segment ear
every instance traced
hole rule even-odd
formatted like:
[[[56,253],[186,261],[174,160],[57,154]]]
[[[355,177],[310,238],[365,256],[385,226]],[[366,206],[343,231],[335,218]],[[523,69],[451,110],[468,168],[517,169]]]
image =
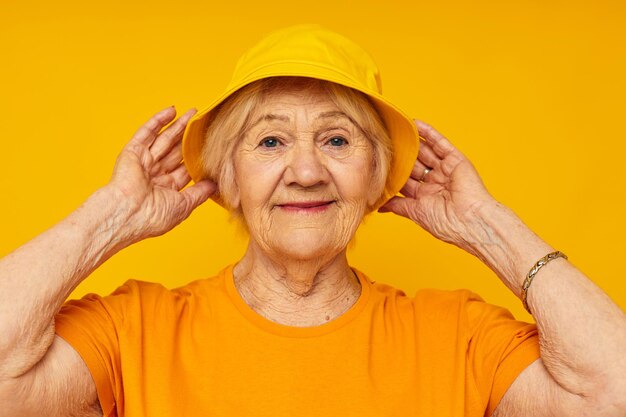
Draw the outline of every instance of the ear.
[[[238,185],[236,181],[237,180],[233,178],[232,185],[232,194],[230,198],[230,203],[233,210],[239,210],[241,201],[240,198],[240,190]]]
[[[220,180],[220,197],[225,206],[234,211],[238,210],[240,206],[240,190],[237,183],[233,165],[228,163],[223,169],[222,176]]]
[[[386,179],[380,178],[380,176],[375,173],[372,179],[371,187],[369,187],[367,203],[370,208],[374,207],[381,197],[382,197],[385,190],[386,183]]]

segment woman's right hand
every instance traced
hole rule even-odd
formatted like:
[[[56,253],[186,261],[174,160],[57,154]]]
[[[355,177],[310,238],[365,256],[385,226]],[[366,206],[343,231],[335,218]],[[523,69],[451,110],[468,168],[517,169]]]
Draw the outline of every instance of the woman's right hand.
[[[182,138],[184,130],[194,111],[189,111],[163,130],[176,116],[175,108],[171,107],[158,112],[138,130],[119,155],[110,182],[91,196],[83,205],[57,224],[0,260],[0,405],[0,415],[42,415],[54,408],[54,415],[102,415],[96,408],[98,401],[95,385],[87,367],[70,345],[55,335],[54,318],[63,302],[82,280],[112,255],[126,246],[145,238],[165,233],[181,222],[216,190],[216,185],[209,181],[202,181],[183,189],[191,179],[182,161]]]
[[[204,180],[184,189],[191,179],[185,166],[182,162],[182,136],[188,122],[196,111],[192,108],[161,132],[162,128],[174,119],[176,111],[173,106],[162,110],[150,118],[134,135],[118,156],[112,177],[106,188],[114,191],[115,195],[122,198],[114,200],[125,213],[123,231],[128,244],[150,237],[157,236],[166,233],[188,217],[193,210],[209,198],[216,191],[217,185],[209,180]]]

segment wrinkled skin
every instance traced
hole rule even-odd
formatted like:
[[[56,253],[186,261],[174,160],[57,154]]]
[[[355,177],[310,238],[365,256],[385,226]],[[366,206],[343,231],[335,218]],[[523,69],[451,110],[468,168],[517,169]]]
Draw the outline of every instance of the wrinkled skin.
[[[377,198],[370,186],[373,169],[373,146],[360,130],[320,91],[312,91],[305,97],[296,91],[271,94],[265,103],[252,118],[257,123],[248,131],[237,149],[235,159],[236,180],[238,186],[237,201],[241,206],[253,240],[267,255],[303,259],[333,256],[344,250],[360,223],[368,205]],[[315,207],[296,207],[303,202],[329,203]]]

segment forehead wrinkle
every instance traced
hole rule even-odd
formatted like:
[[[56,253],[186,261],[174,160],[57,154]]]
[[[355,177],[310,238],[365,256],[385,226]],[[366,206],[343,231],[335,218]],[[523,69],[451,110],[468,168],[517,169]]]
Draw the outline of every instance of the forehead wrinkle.
[[[336,110],[337,111],[332,111],[324,112],[320,113],[315,119],[315,120],[324,119],[346,119],[356,127],[360,127],[359,126],[355,121],[354,119],[350,117],[342,111]]]
[[[316,119],[329,118],[346,118],[350,120],[351,120],[344,112],[337,110],[333,111],[331,111],[323,112],[317,115]]]
[[[286,123],[290,121],[289,117],[285,115],[276,114],[272,113],[269,113],[262,115],[255,121],[251,124],[250,129],[251,129],[260,123],[264,121],[266,121],[271,122],[276,120],[281,121]]]
[[[311,120],[316,124],[325,122],[328,120],[345,120],[349,122],[362,133],[364,133],[360,127],[353,118],[349,117],[347,114],[340,110],[331,110],[319,113]],[[291,119],[288,115],[275,113],[264,113],[252,123],[248,129],[252,129],[253,128],[262,122],[269,122],[278,121],[286,123],[290,123]]]

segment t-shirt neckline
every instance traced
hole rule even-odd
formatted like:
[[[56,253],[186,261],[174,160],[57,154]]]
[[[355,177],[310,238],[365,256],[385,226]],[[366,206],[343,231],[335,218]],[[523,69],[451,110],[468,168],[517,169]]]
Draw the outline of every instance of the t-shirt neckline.
[[[340,316],[335,319],[321,325],[308,327],[299,327],[280,324],[272,321],[259,314],[247,305],[236,288],[234,282],[233,271],[235,264],[231,264],[221,272],[226,291],[237,310],[250,322],[261,329],[273,334],[286,337],[303,338],[321,336],[335,331],[353,321],[361,312],[367,304],[370,297],[371,288],[371,284],[365,275],[361,272],[352,267],[361,285],[361,292],[356,302],[345,312]]]

